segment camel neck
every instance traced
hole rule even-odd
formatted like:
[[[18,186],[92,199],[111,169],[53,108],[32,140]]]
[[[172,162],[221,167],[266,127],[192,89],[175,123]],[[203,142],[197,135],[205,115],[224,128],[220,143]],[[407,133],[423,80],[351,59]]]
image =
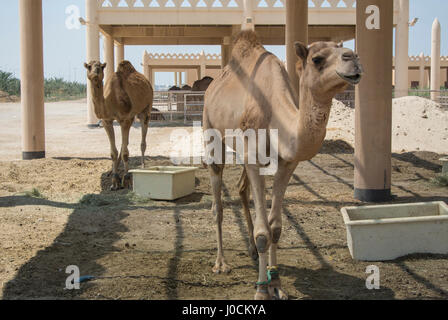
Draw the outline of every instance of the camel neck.
[[[310,90],[302,87],[300,91],[298,127],[297,136],[297,147],[296,154],[300,161],[310,159],[316,155],[320,149],[326,134],[326,125],[327,127],[331,106],[331,101],[319,100],[314,98]]]
[[[93,99],[92,99],[94,106],[94,110],[96,115],[99,119],[103,119],[104,117],[105,102],[104,95],[103,82],[101,81],[91,81],[92,95]]]
[[[332,99],[323,98],[313,96],[312,92],[307,88],[301,88],[300,92],[299,107],[299,113],[300,115],[299,120],[302,128],[306,129],[307,132],[315,133],[319,133],[326,130],[330,113],[332,103]]]

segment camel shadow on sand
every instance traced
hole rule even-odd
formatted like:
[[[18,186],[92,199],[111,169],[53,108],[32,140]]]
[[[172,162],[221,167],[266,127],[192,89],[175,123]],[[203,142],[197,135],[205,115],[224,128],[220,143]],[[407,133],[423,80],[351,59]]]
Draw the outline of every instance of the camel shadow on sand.
[[[23,206],[51,207],[72,210],[64,228],[51,245],[39,251],[30,259],[20,267],[13,279],[6,283],[3,290],[3,299],[82,299],[91,287],[97,285],[95,281],[83,283],[80,290],[65,290],[66,273],[65,268],[70,265],[78,266],[82,275],[93,275],[99,278],[107,272],[98,261],[108,255],[125,250],[115,244],[122,239],[121,234],[129,231],[122,221],[134,210],[148,210],[161,209],[168,210],[176,224],[175,228],[174,249],[169,259],[166,272],[163,278],[165,297],[169,299],[179,299],[179,265],[185,252],[183,246],[185,225],[182,221],[181,212],[183,206],[188,205],[188,209],[210,209],[210,203],[203,200],[203,194],[199,193],[175,201],[176,206],[169,209],[162,203],[154,202],[144,206],[136,204],[125,189],[114,193],[109,191],[110,183],[109,172],[102,172],[101,177],[101,193],[85,195],[78,203],[60,202],[21,195],[0,197],[0,208]],[[314,270],[281,265],[281,274],[293,278],[295,288],[309,299],[392,299],[396,296],[391,289],[385,287],[373,293],[365,288],[365,279],[340,273],[327,262],[290,212],[286,208],[283,215],[291,224],[321,265],[320,269]],[[248,245],[248,233],[240,205],[231,207],[247,249]],[[336,206],[345,205],[333,202],[320,195],[316,201],[321,205]],[[430,287],[435,286],[420,276],[414,275],[415,280]],[[230,193],[224,185],[224,201],[231,201]],[[139,158],[130,158],[131,167],[138,167]],[[312,190],[312,186],[304,185],[311,193],[319,195],[318,190]],[[152,160],[162,163],[168,158],[156,158]],[[339,144],[335,146],[328,145],[329,150],[340,148]],[[246,267],[256,269],[256,262]],[[293,178],[291,182],[301,183],[299,179]],[[295,199],[286,199],[286,203],[295,202]],[[102,295],[96,298],[107,298]],[[409,201],[415,200],[409,197]]]
[[[81,276],[92,275],[99,279],[105,274],[106,270],[98,261],[102,258],[115,252],[119,252],[126,249],[115,245],[122,238],[121,234],[128,232],[128,228],[123,224],[123,220],[134,210],[142,209],[149,210],[166,208],[163,204],[152,202],[144,205],[134,199],[134,195],[127,190],[121,190],[117,192],[110,192],[110,172],[103,172],[101,176],[101,185],[102,191],[98,194],[85,194],[78,203],[59,202],[41,198],[37,198],[26,195],[19,195],[0,197],[0,208],[23,206],[40,206],[44,211],[46,207],[66,209],[72,210],[63,230],[54,240],[52,244],[39,251],[16,271],[15,277],[3,286],[3,299],[82,299],[85,292],[96,285],[95,281],[82,283],[80,290],[65,290],[66,280],[69,275],[65,272],[67,266],[72,265],[78,266]],[[183,226],[179,218],[180,211],[176,207],[172,211],[174,220],[179,222],[176,226],[175,251],[172,258],[169,262],[165,279],[176,279],[178,260],[182,257]],[[180,205],[191,204],[195,207],[201,207],[202,194],[195,194],[175,201]],[[177,298],[176,289],[168,280],[165,290],[168,298],[173,299]],[[136,157],[130,159],[131,167],[137,167],[140,160]],[[166,158],[155,158],[159,161],[166,161]],[[96,298],[103,299],[108,297],[98,296]]]

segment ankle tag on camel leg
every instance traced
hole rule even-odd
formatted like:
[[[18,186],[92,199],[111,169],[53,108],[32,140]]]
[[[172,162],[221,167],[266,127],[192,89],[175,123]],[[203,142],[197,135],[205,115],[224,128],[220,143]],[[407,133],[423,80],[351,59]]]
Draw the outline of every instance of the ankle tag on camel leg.
[[[267,272],[268,278],[270,283],[271,280],[275,280],[279,279],[279,274],[278,267],[274,266],[272,267],[268,267]]]
[[[263,285],[269,285],[272,279],[271,278],[271,273],[268,269],[267,274],[267,281],[260,281],[256,282],[257,287],[258,286]]]

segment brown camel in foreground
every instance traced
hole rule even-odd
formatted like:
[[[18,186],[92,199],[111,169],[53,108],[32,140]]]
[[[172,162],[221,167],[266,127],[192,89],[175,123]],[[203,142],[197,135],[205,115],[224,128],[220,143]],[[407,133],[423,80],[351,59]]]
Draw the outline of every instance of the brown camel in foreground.
[[[87,77],[91,83],[93,99],[94,109],[96,116],[103,121],[104,127],[108,136],[110,143],[112,162],[112,183],[111,190],[115,190],[119,189],[120,177],[118,173],[118,168],[121,160],[123,160],[125,172],[121,184],[124,188],[128,187],[130,182],[129,167],[129,152],[128,148],[129,140],[129,132],[136,116],[139,118],[142,129],[141,152],[141,163],[144,168],[144,156],[146,149],[146,139],[151,113],[153,98],[153,89],[149,81],[141,73],[137,72],[129,61],[122,61],[119,65],[116,72],[106,80],[105,86],[103,90],[104,69],[106,64],[102,64],[98,61],[93,61],[83,64],[87,70]],[[115,144],[115,134],[113,126],[114,119],[120,124],[122,136],[122,144],[120,156]]]
[[[277,265],[277,248],[282,228],[282,204],[287,186],[291,176],[300,161],[305,161],[314,157],[320,149],[324,140],[333,97],[351,84],[357,84],[361,80],[362,70],[358,57],[353,51],[332,42],[317,42],[307,47],[300,43],[295,43],[296,53],[299,58],[296,68],[300,79],[300,98],[293,88],[283,64],[277,57],[266,51],[253,31],[243,31],[236,39],[230,63],[223,71],[220,77],[212,83],[206,93],[203,120],[204,130],[215,129],[224,137],[225,129],[241,130],[278,129],[278,168],[274,176],[271,211],[267,214],[265,179],[259,172],[261,165],[248,164],[247,145],[246,141],[244,171],[241,179],[240,194],[249,229],[251,252],[252,256],[258,253],[259,267],[259,274],[255,299],[286,299],[288,295],[282,290]],[[215,273],[230,271],[230,267],[226,264],[223,253],[222,236],[223,207],[221,199],[222,179],[224,164],[211,164],[210,169],[212,191],[214,198],[212,211],[216,218],[218,251],[215,265],[213,269]],[[253,195],[256,213],[254,224],[249,211],[250,190]]]

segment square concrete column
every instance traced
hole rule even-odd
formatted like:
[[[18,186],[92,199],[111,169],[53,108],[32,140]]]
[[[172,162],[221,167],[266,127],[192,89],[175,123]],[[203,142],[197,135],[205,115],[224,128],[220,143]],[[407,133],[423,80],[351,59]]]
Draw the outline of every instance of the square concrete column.
[[[242,30],[255,30],[254,12],[254,8],[255,4],[254,5],[254,0],[243,0],[243,7],[244,5],[243,12],[243,17]]]
[[[203,79],[206,75],[206,57],[204,51],[202,50],[200,54],[199,60],[200,66],[200,74],[199,79]]]
[[[87,63],[93,60],[100,61],[100,43],[99,36],[98,13],[98,0],[86,0],[86,37]],[[94,108],[91,91],[92,93],[91,84],[87,79],[87,126],[93,128],[98,126],[98,119],[95,114]]]
[[[224,37],[223,40],[223,42],[221,46],[221,69],[225,69],[223,68],[230,62],[231,56],[231,38],[229,37]]]
[[[45,158],[45,127],[44,104],[44,80],[43,57],[43,41],[42,18],[42,0],[19,0],[20,37],[21,94],[22,130],[22,156],[23,160]]]
[[[395,55],[395,70],[396,68],[395,77],[395,97],[397,98],[409,95],[408,94],[408,89],[409,85],[408,83],[409,63],[408,64],[409,55],[409,0],[398,0],[399,8],[398,21],[396,26]]]
[[[124,44],[119,43],[115,45],[115,70],[121,62],[124,61],[125,57],[125,48]]]
[[[355,127],[355,172],[354,176],[355,198],[362,201],[371,202],[380,202],[389,200],[391,196],[391,142],[392,120],[392,73],[393,51],[393,1],[387,0],[358,0],[356,5],[357,17],[357,50],[365,70],[364,76],[361,82],[356,88]]]
[[[432,27],[431,46],[431,68],[430,72],[431,72],[430,82],[431,96],[431,100],[437,101],[440,94],[438,91],[440,91],[440,67],[441,45],[441,26],[438,19],[436,18],[433,23]]]
[[[424,89],[426,87],[425,78],[425,67],[426,63],[424,54],[422,52],[419,56],[419,87],[420,89]]]
[[[178,72],[178,79],[179,87],[183,86],[182,85],[182,72]]]
[[[286,25],[285,29],[286,37],[286,48],[287,68],[289,76],[294,88],[295,88],[299,94],[299,79],[296,73],[296,64],[298,60],[294,45],[295,42],[299,41],[306,45],[308,42],[308,0],[286,0]]]
[[[105,35],[104,40],[104,60],[106,63],[106,67],[104,71],[105,75],[105,80],[106,80],[114,74],[115,68],[114,64],[115,66],[114,48],[115,50],[114,44],[114,40],[111,36],[107,35]]]
[[[143,72],[144,76],[151,82],[152,85],[152,70],[149,65],[144,65],[143,68],[144,69]]]

